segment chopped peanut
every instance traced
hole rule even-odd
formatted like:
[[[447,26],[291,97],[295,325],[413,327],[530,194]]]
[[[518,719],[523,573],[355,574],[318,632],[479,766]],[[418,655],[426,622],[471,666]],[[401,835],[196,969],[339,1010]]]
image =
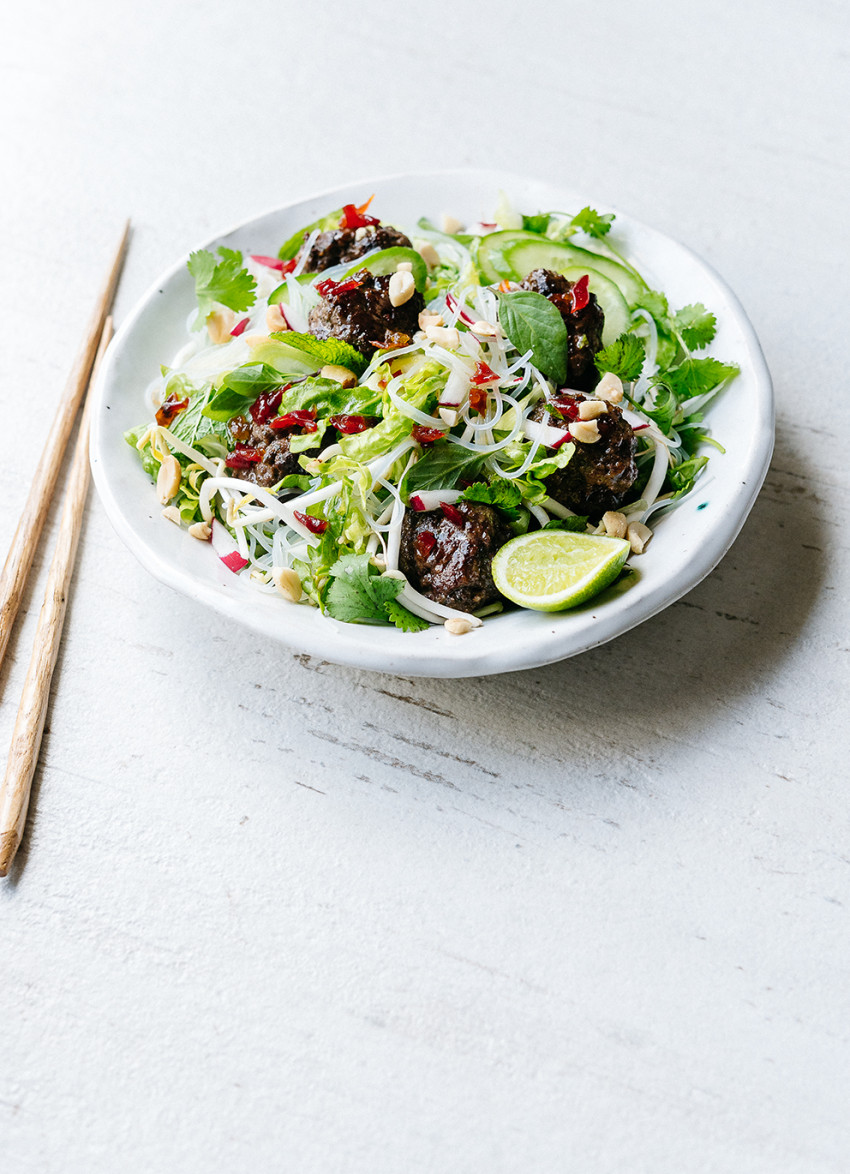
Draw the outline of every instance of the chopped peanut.
[[[162,517],[179,526],[181,523],[181,516],[179,510],[174,506],[166,506],[161,512]]]
[[[602,378],[596,388],[594,393],[599,399],[616,404],[621,402],[623,398],[623,385],[619,377],[611,372],[607,372]]]
[[[339,365],[325,365],[319,373],[321,377],[338,382],[344,388],[349,388],[357,385],[357,377],[351,370]]]
[[[458,348],[460,341],[458,329],[451,327],[442,327],[434,325],[429,325],[425,330],[426,337],[431,341],[439,345],[449,348]]]
[[[465,634],[471,630],[472,626],[471,622],[464,618],[456,617],[445,620],[444,627],[451,635],[460,635]]]
[[[442,229],[444,233],[451,235],[458,233],[462,230],[463,225],[457,218],[449,214],[443,214],[441,220]]]
[[[156,486],[158,499],[162,505],[166,505],[178,492],[181,480],[181,467],[177,458],[170,454],[162,459],[158,473]]]
[[[290,329],[289,324],[278,304],[269,305],[266,314],[266,323],[271,333]]]
[[[231,337],[231,332],[237,321],[236,315],[231,309],[223,309],[214,311],[207,316],[206,323],[210,339],[213,343],[218,344],[230,341]]]
[[[608,406],[603,400],[591,398],[581,401],[578,406],[579,419],[584,420],[591,420],[608,413]]]
[[[423,310],[418,317],[418,325],[421,330],[427,330],[429,326],[440,326],[444,325],[444,320],[441,314],[436,314]]]
[[[419,244],[418,251],[430,270],[436,267],[440,264],[440,257],[434,245],[429,242]]]
[[[389,299],[392,306],[398,307],[408,302],[415,292],[415,283],[411,272],[399,269],[390,277],[389,288]]]
[[[475,334],[487,337],[496,337],[498,334],[498,328],[494,325],[482,320],[473,323],[470,329]]]
[[[626,537],[627,531],[627,518],[623,513],[616,511],[607,511],[602,518],[602,523],[608,536],[621,539]]]
[[[211,536],[211,525],[206,521],[200,521],[188,527],[188,532],[192,537],[201,541],[209,541]]]
[[[569,427],[569,431],[572,438],[578,442],[588,444],[597,443],[600,437],[598,425],[595,419],[593,420],[572,422]]]
[[[272,571],[272,579],[280,594],[292,602],[298,602],[302,596],[302,588],[300,579],[296,571],[290,568],[275,567]]]
[[[628,524],[627,531],[627,536],[631,549],[634,554],[642,554],[645,548],[652,536],[652,530],[642,522],[636,521]]]

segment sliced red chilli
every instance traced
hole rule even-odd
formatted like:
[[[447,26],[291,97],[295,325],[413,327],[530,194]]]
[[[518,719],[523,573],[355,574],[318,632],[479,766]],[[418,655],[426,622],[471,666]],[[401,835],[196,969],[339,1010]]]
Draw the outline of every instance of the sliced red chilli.
[[[288,384],[260,396],[250,408],[250,415],[257,424],[264,424],[277,413],[284,392],[292,385]]]
[[[329,421],[330,425],[345,435],[358,434],[373,426],[376,418],[350,414],[340,414],[331,416]]]
[[[451,504],[445,502],[439,505],[446,518],[455,525],[462,528],[464,525],[464,515],[457,507]]]
[[[250,317],[245,317],[234,326],[230,333],[232,337],[237,337],[243,333],[250,321]]]
[[[575,283],[572,289],[572,298],[573,302],[572,309],[573,314],[577,313],[584,309],[589,303],[589,275],[585,274]]]
[[[241,443],[237,443],[232,451],[225,460],[225,465],[230,468],[243,469],[249,468],[251,465],[262,461],[264,454],[261,449]]]
[[[327,521],[303,513],[299,511],[293,511],[295,518],[313,534],[322,534],[327,528]]]
[[[427,558],[433,550],[437,542],[436,537],[431,531],[421,531],[417,536],[415,540],[415,545],[417,553],[421,558]]]
[[[189,402],[189,397],[179,400],[176,394],[171,394],[163,403],[156,413],[156,421],[160,426],[167,427],[176,416],[188,406]]]
[[[277,417],[269,421],[269,426],[275,430],[285,430],[291,428],[299,428],[305,433],[316,433],[318,426],[315,419],[317,410],[313,409],[296,410]]]
[[[438,429],[415,424],[411,431],[411,436],[413,440],[420,444],[429,444],[446,437],[446,432]],[[458,405],[450,405],[455,408]]]

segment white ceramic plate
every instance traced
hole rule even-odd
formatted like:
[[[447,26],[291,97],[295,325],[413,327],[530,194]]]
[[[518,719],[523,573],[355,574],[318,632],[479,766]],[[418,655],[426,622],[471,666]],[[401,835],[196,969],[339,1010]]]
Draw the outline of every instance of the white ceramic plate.
[[[654,287],[665,290],[674,306],[701,301],[717,314],[718,332],[711,353],[740,365],[741,373],[709,409],[711,432],[726,449],[725,456],[712,451],[710,464],[691,495],[661,519],[646,553],[632,562],[636,573],[625,586],[616,585],[581,609],[554,615],[516,610],[487,620],[482,627],[458,638],[439,627],[409,635],[388,627],[345,624],[254,590],[246,580],[227,571],[208,544],[198,542],[161,517],[154,490],[122,433],[145,419],[144,389],[162,362],[168,362],[185,340],[185,322],[194,302],[194,287],[182,257],[144,296],[117,333],[109,349],[95,393],[91,451],[95,483],[112,524],[146,568],[165,583],[265,636],[332,662],[404,675],[462,677],[533,667],[567,658],[620,635],[681,597],[713,569],[734,541],[762,484],[772,452],[774,430],[771,381],[755,334],[734,294],[704,262],[671,238],[617,212],[616,230],[629,256]],[[293,231],[344,202],[361,202],[375,191],[375,211],[386,222],[412,228],[422,214],[436,219],[446,210],[468,223],[489,218],[501,187],[522,210],[556,209],[575,210],[595,201],[590,193],[574,193],[502,172],[469,171],[414,174],[350,184],[256,218],[205,244],[209,249],[224,244],[247,253],[272,254]]]

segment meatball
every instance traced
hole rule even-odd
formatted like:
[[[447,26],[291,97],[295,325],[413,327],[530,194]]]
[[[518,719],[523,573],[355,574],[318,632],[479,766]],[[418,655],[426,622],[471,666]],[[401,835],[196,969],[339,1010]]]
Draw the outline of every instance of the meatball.
[[[394,247],[412,247],[410,239],[403,233],[389,225],[367,226],[358,238],[359,230],[342,228],[319,233],[308,250],[302,272],[320,272],[334,265],[355,261],[369,251]]]
[[[417,290],[408,301],[397,307],[392,306],[389,296],[390,275],[376,276],[363,269],[351,279],[347,279],[325,293],[321,304],[309,312],[308,329],[319,339],[336,338],[348,343],[368,358],[378,349],[388,346],[407,345],[418,328],[418,317],[424,306],[424,299]]]
[[[522,289],[539,293],[553,303],[559,311],[566,325],[568,338],[568,362],[567,385],[578,390],[592,390],[599,378],[593,360],[594,356],[602,347],[602,332],[604,324],[604,314],[594,294],[590,292],[587,305],[577,312],[573,312],[573,282],[552,270],[536,269],[529,273],[521,285]]]
[[[435,602],[464,611],[472,611],[501,598],[492,580],[491,563],[494,555],[512,536],[509,527],[495,508],[487,504],[459,501],[449,511],[454,516],[460,515],[460,521],[453,520],[441,509],[416,512],[407,510],[401,532],[400,568],[414,588]]]
[[[312,456],[332,442],[327,430],[318,447],[303,452],[290,453],[290,432],[277,430],[264,423],[258,423],[243,416],[236,416],[229,421],[228,427],[234,440],[262,450],[263,456],[261,461],[253,463],[247,468],[229,469],[227,473],[263,488],[270,488],[287,475],[305,473],[298,460],[301,455]],[[300,430],[293,427],[292,434]]]
[[[609,510],[616,510],[624,503],[637,477],[635,434],[617,405],[608,404],[608,412],[596,418],[600,439],[593,443],[574,442],[575,450],[568,464],[545,478],[544,482],[551,497],[576,513],[596,519]],[[529,419],[545,422],[556,426],[570,420],[578,419],[578,404],[587,397],[562,393],[550,401],[537,404]]]

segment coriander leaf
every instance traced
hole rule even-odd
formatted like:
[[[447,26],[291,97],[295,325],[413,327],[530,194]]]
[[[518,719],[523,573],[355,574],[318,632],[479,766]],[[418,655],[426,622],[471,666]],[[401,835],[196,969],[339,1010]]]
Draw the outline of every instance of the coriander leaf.
[[[552,218],[550,214],[541,212],[535,215],[522,215],[522,229],[541,234],[545,234],[550,222]]]
[[[429,622],[416,615],[396,600],[391,600],[384,605],[387,617],[396,627],[405,632],[416,632],[425,630],[430,627]]]
[[[499,478],[489,484],[482,482],[477,482],[467,487],[461,496],[461,500],[490,504],[503,508],[510,509],[519,505],[522,500],[522,494],[520,488],[512,482]]]
[[[344,367],[359,375],[365,370],[368,361],[361,353],[348,343],[336,338],[320,339],[311,334],[291,331],[273,332],[270,337],[283,343],[315,360],[317,367],[328,365],[336,365]]]
[[[595,365],[600,374],[611,372],[623,380],[630,382],[638,378],[643,366],[645,355],[645,342],[633,334],[623,333],[610,345],[597,353],[594,358]]]
[[[386,605],[395,599],[404,587],[404,580],[379,576],[371,564],[369,554],[358,555],[345,555],[331,566],[329,571],[332,581],[328,589],[326,607],[327,613],[334,618],[344,622],[387,622]]]
[[[451,489],[463,478],[471,478],[477,475],[483,463],[484,457],[447,441],[436,441],[410,469],[404,478],[401,488],[403,500],[407,501],[410,494],[436,489]]]
[[[655,385],[662,384],[668,387],[682,401],[715,389],[738,373],[739,368],[733,364],[725,364],[714,358],[707,357],[698,359],[690,358],[686,359],[676,367],[654,377],[651,382]]]
[[[192,253],[187,263],[187,268],[194,279],[199,309],[193,328],[199,330],[215,304],[219,303],[235,311],[246,310],[255,303],[256,281],[242,265],[242,253],[220,246],[218,253],[222,260],[217,263],[211,251],[203,250]]]
[[[673,393],[669,388],[662,385],[655,385],[653,401],[651,405],[645,402],[640,405],[640,411],[655,422],[665,435],[669,435],[678,407],[678,401]]]
[[[689,349],[698,350],[708,345],[714,337],[716,330],[716,319],[714,314],[708,311],[701,302],[684,307],[675,314],[673,321],[676,328],[682,336]]]
[[[634,308],[641,308],[647,310],[655,320],[665,321],[669,314],[669,305],[666,296],[662,293],[647,288],[634,303]]]
[[[577,515],[563,519],[552,519],[542,528],[546,530],[563,530],[571,532],[585,532],[589,517]]]
[[[567,329],[559,311],[547,298],[534,291],[520,291],[501,294],[499,300],[499,320],[508,338],[521,354],[531,350],[532,362],[542,374],[559,385],[565,381],[567,373]]]
[[[593,237],[600,239],[608,233],[615,218],[615,214],[601,214],[591,207],[587,206],[572,218],[571,225],[583,231]]]
[[[669,472],[668,478],[675,490],[683,495],[691,488],[698,474],[708,462],[709,458],[704,455],[686,460]]]

